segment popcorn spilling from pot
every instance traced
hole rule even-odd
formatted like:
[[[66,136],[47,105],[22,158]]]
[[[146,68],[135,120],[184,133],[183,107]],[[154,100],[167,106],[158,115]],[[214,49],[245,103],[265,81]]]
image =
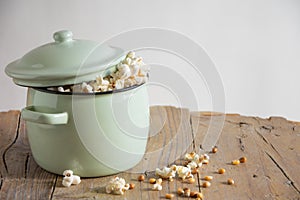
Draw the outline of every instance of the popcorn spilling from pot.
[[[70,86],[66,86],[52,87],[46,88],[49,90],[61,92],[87,93],[93,93],[110,91],[118,89],[121,89],[133,86],[142,84],[148,81],[149,66],[145,65],[141,57],[137,57],[133,51],[130,51],[123,60],[118,63],[116,67],[116,71],[112,72],[112,73],[104,77],[100,75],[96,76],[94,80],[77,84]]]
[[[66,187],[70,187],[73,183],[73,185],[78,185],[81,181],[80,177],[78,175],[74,175],[72,170],[65,170],[63,173],[64,176],[62,181],[62,185]]]

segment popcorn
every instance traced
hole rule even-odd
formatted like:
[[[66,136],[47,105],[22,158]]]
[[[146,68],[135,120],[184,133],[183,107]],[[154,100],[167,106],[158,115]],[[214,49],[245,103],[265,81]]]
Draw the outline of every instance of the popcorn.
[[[81,181],[80,177],[76,175],[73,175],[73,180],[72,184],[78,185]]]
[[[161,186],[162,182],[162,180],[160,177],[159,180],[158,178],[152,188],[152,190],[157,190],[158,191],[162,190],[162,184]]]
[[[191,168],[189,169],[194,169],[202,166],[202,163],[199,163],[199,164],[194,161],[192,161],[188,163],[187,167]]]
[[[179,166],[177,169],[178,176],[184,180],[187,178],[193,178],[193,176],[191,172],[191,168],[188,166],[189,167]]]
[[[93,92],[93,88],[90,84],[89,86],[86,82],[83,82],[81,86],[82,90],[82,92],[87,93],[92,93]]]
[[[185,154],[185,158],[184,156],[185,160],[192,161],[196,158],[196,160],[198,156],[199,158],[199,155],[194,152],[189,153]]]
[[[116,89],[120,89],[124,88],[124,79],[120,79],[115,82],[115,87]]]
[[[189,153],[185,154],[185,160],[188,160],[189,162],[187,166],[191,168],[192,169],[194,169],[198,167],[201,167],[202,165],[203,160],[209,159],[209,156],[206,154],[200,156],[196,153],[194,152]]]
[[[204,154],[203,157],[204,160],[209,160],[210,158],[208,154]]]
[[[79,176],[75,175],[73,175],[73,171],[71,170],[65,170],[63,173],[64,177],[63,178],[62,185],[66,187],[70,187],[73,184],[77,185],[78,184],[82,181],[81,180]]]
[[[126,79],[130,77],[131,75],[131,71],[130,67],[126,64],[123,64],[119,63],[117,67],[118,71],[118,74],[117,75],[119,79]]]
[[[63,178],[62,185],[66,187],[70,187],[71,186],[73,181],[73,177],[69,177],[67,176]]]
[[[131,76],[137,76],[138,73],[140,69],[139,65],[135,64],[132,65],[131,64],[129,69],[130,69]]]
[[[60,92],[64,92],[64,88],[62,87],[58,87],[58,91]]]
[[[161,191],[162,189],[162,185],[161,185],[157,183],[153,185],[152,190],[154,190]]]
[[[177,167],[176,165],[172,165],[170,168],[166,167],[165,166],[162,170],[158,168],[156,168],[156,172],[155,174],[162,178],[172,180],[176,175]]]
[[[71,170],[65,170],[63,173],[64,176],[69,177],[73,176],[73,171]]]
[[[47,88],[48,90],[62,92],[88,93],[101,92],[111,91],[115,89],[120,89],[136,85],[140,85],[148,81],[149,66],[145,65],[141,57],[136,57],[134,52],[130,51],[126,56],[121,62],[116,65],[116,71],[113,72],[105,77],[99,75],[95,77],[95,79],[88,82],[79,83],[72,86],[67,86],[51,87]]]
[[[130,87],[136,84],[137,84],[136,80],[131,78],[129,79],[124,80],[124,87]]]
[[[128,59],[129,58],[134,58],[135,56],[135,52],[131,51],[127,54]]]
[[[125,183],[125,180],[122,178],[120,178],[116,176],[117,177],[112,178],[106,186],[106,193],[110,193],[119,195],[123,195],[125,191],[127,191],[129,189],[130,185]]]
[[[104,85],[108,86],[109,85],[109,81],[108,80],[104,80],[102,76],[96,76],[96,81],[97,85]]]

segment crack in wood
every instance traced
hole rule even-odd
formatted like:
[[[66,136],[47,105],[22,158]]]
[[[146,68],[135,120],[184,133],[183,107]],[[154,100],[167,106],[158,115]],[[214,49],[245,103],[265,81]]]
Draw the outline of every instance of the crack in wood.
[[[53,199],[54,194],[56,186],[57,181],[58,179],[58,175],[56,175],[56,177],[54,181],[54,182],[50,196],[50,200]]]
[[[245,125],[247,126],[252,125],[246,122],[240,122],[238,123],[239,127],[243,127]]]
[[[244,152],[245,151],[245,147],[241,137],[239,138],[237,139],[239,139],[240,149],[240,150]]]
[[[284,170],[279,164],[269,153],[265,151],[265,152],[271,160],[282,173],[288,180],[289,181],[291,186],[300,194],[300,190],[298,189],[294,183],[294,182],[287,174]]]
[[[16,130],[16,135],[13,141],[3,152],[2,158],[5,170],[6,170],[6,173],[8,173],[8,168],[5,157],[6,157],[6,154],[11,147],[15,144],[19,136],[21,117],[19,114],[18,119],[18,124],[16,129],[17,131]]]
[[[3,181],[3,179],[1,175],[0,180],[0,192],[2,187]]]
[[[27,153],[26,156],[25,163],[24,174],[25,180],[27,177],[27,175],[29,167],[29,153]]]
[[[196,142],[195,140],[196,136],[195,132],[197,132],[198,127],[199,128],[198,126],[202,124],[198,121],[197,128],[196,130],[194,130],[193,125],[192,115],[190,113],[189,118],[190,125],[192,136],[193,151],[197,152],[196,151]],[[199,188],[198,186],[198,190],[201,194],[202,191],[201,186],[200,188],[201,182],[201,175],[199,171],[195,174],[197,174],[197,180],[196,178]],[[204,151],[202,147],[202,144],[199,145],[200,152],[203,151]],[[206,124],[205,127],[207,127]]]
[[[278,151],[271,142],[270,144],[271,148],[279,155],[279,157],[283,158],[282,157]]]
[[[274,128],[275,130],[274,126],[270,125],[264,125],[259,127],[262,129],[264,129],[269,131],[270,133]]]
[[[269,144],[268,140],[261,134],[263,133],[261,133],[255,128],[254,127],[255,132],[262,138],[265,143]]]
[[[192,129],[193,124],[191,115],[189,115],[190,129],[191,127],[192,138],[193,150],[195,151],[196,150],[195,139],[196,136],[195,136],[193,128]]]
[[[233,124],[239,126],[240,128],[244,126],[252,126],[253,124],[246,122],[241,121],[239,122],[234,121],[230,120],[228,120],[226,119],[225,121],[231,124]]]

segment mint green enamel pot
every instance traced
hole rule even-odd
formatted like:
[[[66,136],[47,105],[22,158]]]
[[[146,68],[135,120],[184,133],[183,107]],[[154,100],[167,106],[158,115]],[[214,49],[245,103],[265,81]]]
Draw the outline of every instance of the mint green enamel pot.
[[[55,42],[44,45],[33,50],[20,59],[8,65],[5,72],[14,79],[15,84],[28,86],[27,105],[22,111],[22,117],[26,123],[26,128],[33,157],[39,166],[53,173],[60,174],[67,169],[73,170],[75,174],[85,177],[91,177],[109,175],[130,169],[140,162],[145,152],[149,128],[149,105],[146,84],[109,92],[92,94],[77,94],[57,92],[46,90],[45,87],[77,83],[90,80],[100,72],[106,73],[108,69],[113,69],[115,64],[121,59],[124,54],[119,48],[100,46],[95,42],[80,40],[73,40],[71,31],[61,31],[54,34]],[[77,56],[74,61],[72,56]]]

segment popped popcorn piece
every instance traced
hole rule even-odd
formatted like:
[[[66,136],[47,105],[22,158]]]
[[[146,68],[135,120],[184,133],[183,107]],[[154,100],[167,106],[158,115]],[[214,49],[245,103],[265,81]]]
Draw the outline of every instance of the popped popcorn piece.
[[[66,187],[70,187],[72,184],[76,184],[76,185],[80,183],[81,181],[80,177],[76,175],[74,175],[72,170],[65,170],[63,173],[64,177],[63,178],[62,185]]]
[[[136,82],[137,84],[136,79],[130,78],[125,80],[124,81],[124,87],[130,87],[136,84]]]
[[[138,77],[134,77],[136,78],[134,79],[137,85],[139,85],[148,81],[148,77],[144,76],[136,76]]]
[[[187,167],[182,166],[178,166],[177,172],[179,177],[183,179],[181,180],[185,180],[187,178],[193,178],[193,176],[191,172],[191,168],[189,166]]]
[[[127,57],[130,58],[134,58],[135,56],[135,52],[131,51],[129,53],[128,51]]]
[[[64,88],[62,87],[58,87],[58,91],[60,92],[64,92]]]
[[[202,165],[201,161],[200,163],[196,163],[195,161],[192,161],[188,163],[187,167],[189,167],[191,169],[195,169],[202,166]]]
[[[82,90],[82,92],[87,93],[92,93],[93,91],[93,87],[85,82],[83,82],[81,86]]]
[[[72,184],[78,185],[81,181],[80,177],[77,175],[73,175],[73,179]]]
[[[118,71],[118,75],[117,73],[118,78],[122,79],[126,79],[130,77],[131,75],[131,71],[130,67],[126,64],[123,64],[119,63],[117,67]]]
[[[157,183],[153,185],[152,190],[154,190],[161,191],[162,189],[162,185],[161,185]]]
[[[137,76],[138,73],[140,69],[139,65],[135,64],[131,65],[130,64],[130,68],[131,76]]]
[[[204,154],[203,156],[204,160],[209,160],[210,158],[208,154]]]
[[[129,188],[129,184],[126,184],[125,180],[122,178],[120,178],[116,176],[117,177],[112,178],[106,186],[106,193],[110,193],[119,195],[123,195],[125,191],[127,191]]]
[[[66,176],[63,178],[62,185],[66,187],[70,187],[72,184],[73,180],[73,176]]]
[[[199,155],[194,152],[192,152],[185,154],[185,155],[184,159],[190,161],[194,160],[194,159],[196,155],[199,156]]]
[[[132,61],[130,57],[127,56],[123,62],[121,63],[125,64],[130,65]]]
[[[204,158],[203,158],[202,154],[200,157],[197,153],[194,152],[189,153],[185,154],[185,160],[187,160],[190,162],[186,165],[188,166],[192,169],[194,169],[202,166],[202,162]]]
[[[81,86],[80,84],[76,84],[78,85],[73,85],[71,88],[73,92],[78,93],[80,93],[82,91]]]
[[[120,79],[115,82],[115,87],[116,89],[120,89],[124,88],[124,79]]]
[[[159,180],[158,178],[152,188],[152,190],[157,190],[158,191],[162,190],[162,184],[161,186],[162,182],[162,180],[160,177]]]
[[[109,81],[102,78],[104,77],[101,76],[97,76],[96,79],[96,83],[100,85],[109,85]]]
[[[69,177],[73,176],[73,171],[71,170],[65,170],[63,173],[64,176]]]
[[[162,178],[172,180],[176,175],[177,167],[176,165],[172,165],[170,168],[166,167],[165,166],[162,170],[158,168],[156,168],[156,172],[155,174]]]

